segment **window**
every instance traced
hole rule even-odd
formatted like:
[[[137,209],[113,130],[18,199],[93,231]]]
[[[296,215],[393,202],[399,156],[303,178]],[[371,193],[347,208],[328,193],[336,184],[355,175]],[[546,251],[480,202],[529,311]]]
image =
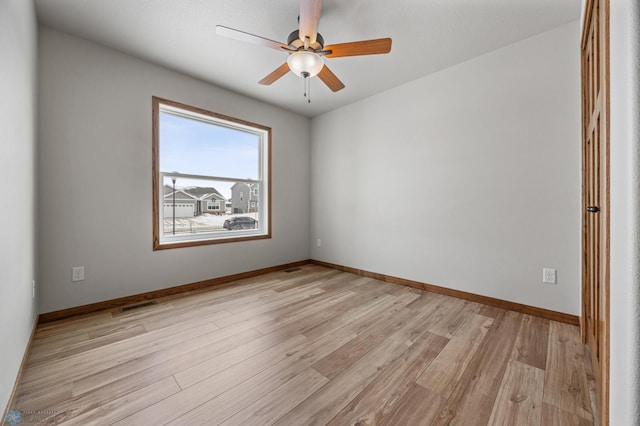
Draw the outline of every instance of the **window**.
[[[175,102],[153,97],[153,243],[154,249],[162,249],[266,238],[270,238],[270,142],[271,128]],[[237,226],[241,222],[252,226]],[[243,194],[250,194],[249,200]]]

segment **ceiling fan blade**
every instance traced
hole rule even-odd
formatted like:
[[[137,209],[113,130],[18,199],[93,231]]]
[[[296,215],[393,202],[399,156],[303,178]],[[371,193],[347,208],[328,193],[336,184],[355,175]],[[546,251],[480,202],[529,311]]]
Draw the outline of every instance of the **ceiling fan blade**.
[[[288,46],[282,43],[268,39],[255,35],[223,26],[217,25],[216,28],[216,33],[221,36],[241,41],[260,45],[278,50],[284,49],[289,50]]]
[[[345,86],[332,71],[328,68],[326,63],[320,72],[319,72],[318,76],[334,93],[344,88]]]
[[[381,39],[377,39],[337,44],[327,46],[322,50],[327,51],[331,50],[331,53],[324,55],[329,58],[336,57],[340,57],[364,55],[381,54],[390,53],[392,41],[391,38],[383,38]]]
[[[299,20],[299,38],[304,42],[307,36],[309,39],[309,44],[314,44],[316,41],[319,22],[320,19],[323,1],[321,0],[301,0]]]
[[[286,74],[290,70],[289,66],[287,62],[286,62],[271,73],[258,82],[263,85],[270,85]]]

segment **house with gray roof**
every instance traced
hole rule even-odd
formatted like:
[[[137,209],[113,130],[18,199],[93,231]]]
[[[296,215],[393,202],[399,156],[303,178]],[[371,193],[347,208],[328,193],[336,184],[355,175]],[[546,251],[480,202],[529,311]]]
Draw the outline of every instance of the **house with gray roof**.
[[[174,189],[170,186],[164,185],[164,195],[163,206],[165,218],[171,218],[174,214],[174,199],[175,201],[175,217],[194,217],[205,213],[214,214],[224,214],[226,199],[214,187],[202,187],[176,188],[174,197]]]

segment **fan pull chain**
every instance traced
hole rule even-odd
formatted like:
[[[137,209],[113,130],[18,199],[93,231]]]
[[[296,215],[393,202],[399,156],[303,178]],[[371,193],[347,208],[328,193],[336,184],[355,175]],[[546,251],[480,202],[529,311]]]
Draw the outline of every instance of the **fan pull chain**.
[[[309,74],[305,72],[302,73],[302,74],[304,82],[303,81],[304,87],[304,97],[308,98],[308,103],[312,102],[311,101],[310,86],[310,81]]]

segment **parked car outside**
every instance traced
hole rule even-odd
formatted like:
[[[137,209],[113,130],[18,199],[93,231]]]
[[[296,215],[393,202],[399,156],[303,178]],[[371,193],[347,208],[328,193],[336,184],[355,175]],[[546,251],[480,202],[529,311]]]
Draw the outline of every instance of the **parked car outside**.
[[[223,227],[229,230],[251,229],[255,229],[258,225],[258,221],[250,217],[242,216],[238,217],[235,217],[225,220]]]

